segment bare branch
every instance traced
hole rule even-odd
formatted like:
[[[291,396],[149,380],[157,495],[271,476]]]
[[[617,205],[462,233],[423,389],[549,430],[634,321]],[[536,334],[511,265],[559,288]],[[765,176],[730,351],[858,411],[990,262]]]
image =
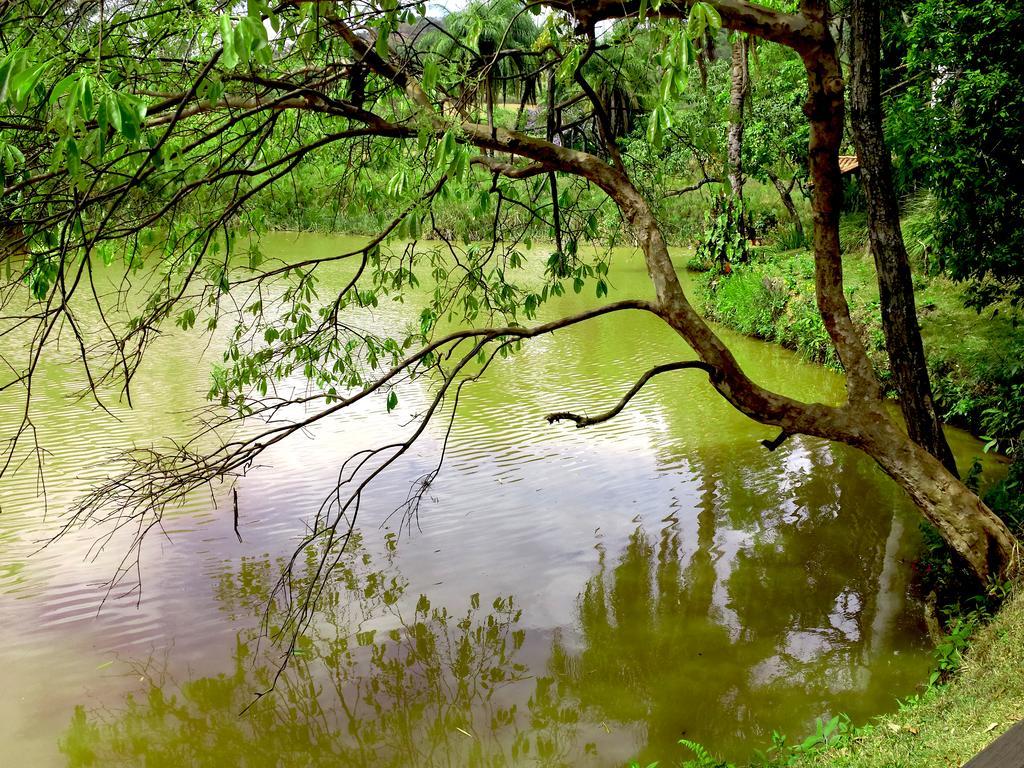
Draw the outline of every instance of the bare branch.
[[[705,177],[704,179],[694,184],[678,189],[666,192],[664,197],[670,197],[679,196],[696,191],[707,185],[717,183],[724,183],[723,179],[715,177]]]
[[[620,413],[626,406],[652,378],[663,373],[680,370],[696,369],[705,371],[713,382],[719,378],[719,371],[712,366],[700,361],[681,361],[657,366],[647,371],[640,378],[614,407],[602,414],[592,417],[583,416],[569,412],[558,412],[550,414],[546,418],[549,424],[557,421],[568,420],[575,422],[577,429],[601,423],[610,420]]]
[[[766,439],[761,441],[762,446],[770,451],[774,451],[782,445],[791,435],[788,431],[781,431],[778,436],[772,439]]]

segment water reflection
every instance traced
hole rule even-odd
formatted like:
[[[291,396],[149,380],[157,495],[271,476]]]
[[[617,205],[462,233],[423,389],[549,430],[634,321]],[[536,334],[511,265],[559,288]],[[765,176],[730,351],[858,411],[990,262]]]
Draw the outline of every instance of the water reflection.
[[[696,739],[735,759],[766,743],[774,726],[797,734],[815,718],[842,710],[866,718],[881,708],[888,691],[909,689],[922,671],[916,664],[897,663],[900,652],[918,652],[910,626],[894,632],[905,590],[896,561],[909,545],[898,514],[884,515],[850,497],[874,477],[858,456],[817,441],[792,440],[780,451],[789,471],[752,490],[748,479],[708,453],[695,452],[682,462],[690,481],[657,526],[638,518],[622,549],[610,550],[596,533],[597,568],[579,591],[575,624],[549,631],[529,627],[515,598],[470,595],[457,611],[410,590],[393,554],[373,555],[358,542],[346,555],[308,631],[300,638],[273,692],[253,702],[254,692],[269,690],[282,661],[254,629],[239,633],[230,671],[177,683],[150,665],[132,668],[146,683],[118,712],[78,710],[61,746],[69,765],[240,765],[467,766],[620,764],[635,755],[646,761],[681,755],[678,738]],[[262,613],[281,564],[266,555],[221,571],[215,592],[224,619],[251,625]],[[318,558],[310,552],[306,570],[314,572]]]
[[[96,616],[102,585],[122,554],[112,545],[98,562],[82,563],[92,535],[66,540],[28,558],[50,531],[38,510],[38,492],[31,472],[4,482],[0,532],[0,742],[27,765],[54,765],[55,735],[65,731],[74,703],[87,705],[63,740],[68,759],[97,764],[152,764],[404,764],[623,764],[640,751],[666,763],[682,752],[673,742],[683,733],[731,756],[745,756],[770,727],[797,734],[816,716],[843,709],[862,720],[891,706],[924,679],[928,662],[902,577],[917,518],[892,483],[856,453],[797,438],[770,454],[757,441],[775,434],[728,407],[700,375],[659,376],[616,420],[585,431],[547,426],[544,414],[565,409],[597,411],[612,405],[648,366],[686,357],[682,342],[650,316],[607,318],[539,340],[465,390],[446,460],[415,529],[390,562],[379,530],[416,479],[436,466],[445,429],[436,428],[368,495],[361,516],[366,546],[338,580],[275,695],[263,698],[242,720],[237,715],[278,666],[275,651],[240,629],[257,625],[270,584],[337,474],[339,459],[400,434],[427,394],[417,382],[402,392],[398,410],[370,402],[268,456],[239,485],[242,543],[232,529],[231,502],[198,494],[165,522],[172,540],[150,539],[144,602],[112,601]],[[136,413],[118,409],[119,423],[66,398],[68,371],[51,360],[38,380],[50,472],[61,480],[50,500],[57,511],[108,471],[104,462],[117,448],[189,433],[182,409],[202,405],[217,345],[202,359],[191,336],[167,334],[136,385]],[[805,399],[833,402],[843,391],[841,379],[769,345],[729,336],[737,355],[766,384]],[[284,256],[351,249],[353,243],[335,238],[274,236],[267,250]],[[641,266],[620,252],[615,272],[616,299],[647,294],[651,286]],[[118,679],[110,658],[146,656],[155,648],[160,660]],[[416,318],[413,302],[382,309],[382,328]],[[595,306],[593,297],[571,294],[547,311],[568,314]],[[456,664],[462,647],[474,666],[467,677]],[[21,418],[0,400],[0,422]],[[516,595],[514,606],[492,604],[498,595]],[[420,593],[428,594],[430,610],[416,613]],[[490,639],[489,619],[505,629]]]
[[[583,589],[578,602],[579,636],[557,638],[551,662],[553,675],[593,718],[647,724],[639,751],[643,762],[678,753],[678,738],[695,739],[735,758],[748,757],[753,746],[767,745],[773,727],[799,734],[817,717],[844,711],[865,719],[878,710],[880,692],[911,684],[895,657],[920,650],[901,602],[907,588],[897,561],[912,545],[898,514],[879,515],[877,508],[852,497],[871,481],[872,468],[851,452],[816,441],[793,440],[786,448],[789,472],[769,476],[770,486],[754,486],[728,463],[701,461],[700,453],[690,457],[689,468],[694,474],[696,532],[675,509],[655,534],[638,524],[623,551],[613,558],[599,542],[599,568]],[[901,634],[893,631],[896,621],[904,622]]]
[[[357,543],[343,561],[310,630],[300,637],[271,694],[258,696],[273,686],[281,661],[254,630],[239,633],[230,672],[175,683],[155,660],[129,665],[144,683],[142,690],[128,697],[121,711],[88,711],[79,706],[60,746],[68,765],[226,766],[341,765],[349,766],[501,766],[536,760],[543,765],[568,765],[576,740],[577,710],[562,705],[552,680],[531,678],[519,657],[527,634],[520,626],[521,611],[511,597],[496,597],[488,606],[474,593],[460,614],[432,605],[425,594],[411,602],[407,582],[390,562],[381,566]],[[236,571],[222,573],[216,592],[226,615],[234,620],[260,613],[281,565],[266,558],[246,558]],[[307,574],[316,570],[316,559],[311,557]]]

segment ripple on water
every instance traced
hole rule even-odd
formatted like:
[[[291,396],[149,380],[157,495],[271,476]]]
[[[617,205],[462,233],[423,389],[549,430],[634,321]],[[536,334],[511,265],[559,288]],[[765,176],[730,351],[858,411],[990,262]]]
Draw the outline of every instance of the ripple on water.
[[[612,763],[650,740],[650,760],[663,759],[682,731],[736,757],[766,729],[797,730],[816,716],[837,708],[874,714],[911,687],[927,665],[904,582],[884,565],[914,544],[908,535],[883,551],[862,542],[887,540],[893,518],[909,512],[878,473],[850,452],[794,438],[770,454],[757,441],[774,435],[725,405],[696,370],[670,373],[652,380],[618,418],[585,430],[544,421],[552,411],[598,414],[613,406],[649,366],[689,356],[677,337],[662,332],[651,317],[608,318],[532,342],[516,360],[497,360],[483,380],[465,388],[443,465],[391,559],[382,555],[382,527],[398,532],[402,519],[388,516],[405,502],[414,483],[435,468],[447,425],[441,421],[360,500],[361,555],[409,586],[394,608],[413,615],[419,594],[461,616],[477,593],[485,610],[495,596],[514,594],[526,640],[520,651],[531,685],[498,690],[525,713],[538,678],[558,677],[561,701],[581,708],[581,742],[594,741]],[[0,668],[13,670],[4,684],[16,705],[0,701],[0,739],[38,757],[32,764],[60,764],[53,745],[82,701],[116,710],[137,678],[107,664],[166,655],[173,678],[232,673],[236,632],[259,623],[255,611],[281,558],[288,557],[352,452],[393,441],[428,401],[423,379],[400,389],[399,407],[390,415],[379,401],[369,401],[274,448],[238,482],[240,543],[227,486],[194,494],[142,548],[142,604],[128,579],[98,615],[96,610],[132,532],[96,552],[94,531],[79,531],[32,555],[74,499],[110,469],[109,457],[121,448],[188,435],[187,411],[202,404],[212,352],[197,362],[193,341],[169,332],[137,379],[134,413],[114,402],[115,421],[87,402],[67,403],[68,371],[58,364],[42,368],[40,409],[57,415],[39,426],[47,447],[49,517],[42,518],[39,489],[32,471],[5,478],[0,486]],[[755,360],[767,386],[782,386],[795,396],[828,400],[839,392],[836,377],[775,350],[740,339],[735,345],[741,361]],[[390,631],[402,624],[378,602],[355,624]],[[393,324],[416,318],[414,303],[388,305],[373,322]],[[361,611],[368,584],[334,595],[329,606]],[[14,398],[0,398],[0,426],[15,424],[21,414]],[[626,294],[647,295],[636,273],[625,273],[615,282]],[[867,653],[865,634],[885,635],[885,650]],[[236,713],[210,711],[208,723],[237,722]],[[584,298],[568,296],[561,308],[570,313],[587,305]],[[892,598],[882,610],[875,593],[882,588]]]

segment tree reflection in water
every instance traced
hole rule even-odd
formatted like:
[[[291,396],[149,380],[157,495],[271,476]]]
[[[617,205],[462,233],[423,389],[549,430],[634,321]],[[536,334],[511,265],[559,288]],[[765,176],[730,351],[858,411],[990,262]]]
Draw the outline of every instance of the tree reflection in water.
[[[715,453],[692,451],[686,461],[687,480],[673,511],[639,517],[623,549],[610,555],[598,542],[598,566],[578,596],[576,625],[552,635],[523,629],[520,608],[508,597],[484,606],[475,594],[458,615],[407,592],[409,586],[390,559],[382,567],[355,541],[307,633],[301,637],[275,690],[239,716],[257,691],[269,688],[280,661],[254,630],[239,634],[232,672],[182,683],[153,683],[116,713],[78,711],[62,745],[70,765],[222,766],[468,766],[622,764],[639,750],[641,761],[681,758],[678,738],[692,738],[731,758],[749,757],[751,747],[767,745],[773,727],[796,735],[820,716],[844,710],[862,720],[892,705],[894,692],[911,690],[927,664],[911,628],[896,625],[916,620],[904,605],[906,586],[898,559],[906,544],[899,508],[864,490],[877,482],[863,461],[818,441],[791,440],[780,452],[787,471],[745,474]],[[236,571],[221,575],[217,597],[227,620],[251,624],[261,614],[280,565],[268,559],[245,559]],[[313,552],[306,568],[317,568]]]
[[[871,506],[862,502],[872,469],[850,453],[818,441],[792,440],[781,453],[790,466],[786,473],[758,473],[759,485],[733,468],[727,458],[689,454],[687,465],[694,473],[694,493],[683,506],[694,510],[666,517],[656,538],[638,526],[614,562],[599,544],[599,569],[582,591],[577,608],[581,637],[556,638],[550,671],[572,696],[585,705],[587,717],[645,724],[640,763],[680,755],[679,738],[694,739],[733,759],[748,759],[753,748],[767,746],[776,727],[796,736],[813,727],[813,719],[844,711],[865,719],[893,705],[898,691],[911,691],[925,667],[902,660],[920,651],[919,642],[893,648],[893,637],[912,638],[920,633],[894,630],[895,622],[917,622],[905,605],[907,583],[897,559],[906,548],[901,509],[876,492]],[[687,517],[696,513],[696,533]]]
[[[255,629],[238,634],[232,673],[194,679],[177,686],[149,662],[134,669],[149,682],[142,694],[130,695],[122,711],[87,711],[79,706],[60,746],[69,766],[310,766],[502,766],[536,762],[546,765],[570,765],[577,710],[561,705],[551,680],[528,677],[526,666],[517,660],[526,633],[517,627],[522,612],[510,598],[496,598],[488,610],[474,593],[465,612],[454,616],[422,595],[410,610],[406,582],[391,564],[375,569],[372,557],[354,541],[311,628],[300,638],[272,693],[253,701],[254,692],[269,689],[280,664]],[[236,573],[222,574],[217,593],[230,620],[260,615],[280,565],[265,559],[244,559]],[[308,568],[315,569],[318,560],[311,554]]]

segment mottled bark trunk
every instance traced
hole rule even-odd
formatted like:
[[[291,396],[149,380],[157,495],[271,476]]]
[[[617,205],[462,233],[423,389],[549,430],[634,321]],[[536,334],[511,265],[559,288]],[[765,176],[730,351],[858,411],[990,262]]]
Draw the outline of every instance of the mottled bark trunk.
[[[839,232],[839,223],[843,192],[838,160],[844,125],[844,83],[833,40],[827,26],[828,11],[826,2],[815,19],[821,30],[814,44],[801,50],[808,79],[809,97],[804,109],[810,124],[809,155],[809,173],[813,185],[812,204],[814,225],[813,238],[815,261],[816,300],[823,321],[846,373],[850,400],[880,399],[881,391],[859,333],[852,321],[844,290]]]
[[[852,0],[850,7],[852,23],[851,82],[851,124],[860,166],[861,182],[867,205],[870,247],[875,262],[886,345],[900,404],[911,439],[935,456],[953,473],[957,472],[955,461],[944,434],[931,389],[924,350],[917,319],[911,271],[900,225],[898,205],[893,185],[890,155],[884,139],[879,81],[880,31],[880,11],[877,0]]]
[[[733,197],[742,204],[743,197],[743,182],[742,150],[744,127],[744,114],[749,85],[747,39],[745,35],[737,34],[732,44],[730,105],[727,147],[729,170],[729,181]]]
[[[796,404],[766,392],[741,374],[731,353],[695,314],[675,279],[665,241],[652,216],[633,189],[625,189],[620,203],[642,235],[640,240],[663,312],[662,316],[719,375],[712,376],[712,384],[734,407],[758,421],[779,426],[784,432],[807,434],[845,443],[866,452],[908,494],[927,520],[934,524],[948,544],[963,559],[981,583],[1015,572],[1017,565],[1016,540],[1005,524],[953,474],[926,450],[915,444],[890,416],[881,396],[851,396],[851,403],[839,409],[820,406]],[[839,336],[850,318],[838,311],[830,323]],[[850,360],[857,356],[840,340],[843,358]],[[818,217],[828,220],[827,210],[816,211]],[[821,292],[828,295],[835,289],[826,285]],[[834,298],[824,301],[825,307],[834,307]],[[833,242],[833,237],[821,237],[823,243]],[[827,195],[818,199],[818,206],[826,202]],[[840,178],[836,163],[835,177]]]
[[[925,516],[939,531],[945,540],[969,566],[982,582],[993,576],[999,576],[1011,571],[1017,557],[1016,540],[1003,521],[993,512],[931,453],[909,438],[879,406],[861,447],[878,462],[882,469],[905,490]]]

